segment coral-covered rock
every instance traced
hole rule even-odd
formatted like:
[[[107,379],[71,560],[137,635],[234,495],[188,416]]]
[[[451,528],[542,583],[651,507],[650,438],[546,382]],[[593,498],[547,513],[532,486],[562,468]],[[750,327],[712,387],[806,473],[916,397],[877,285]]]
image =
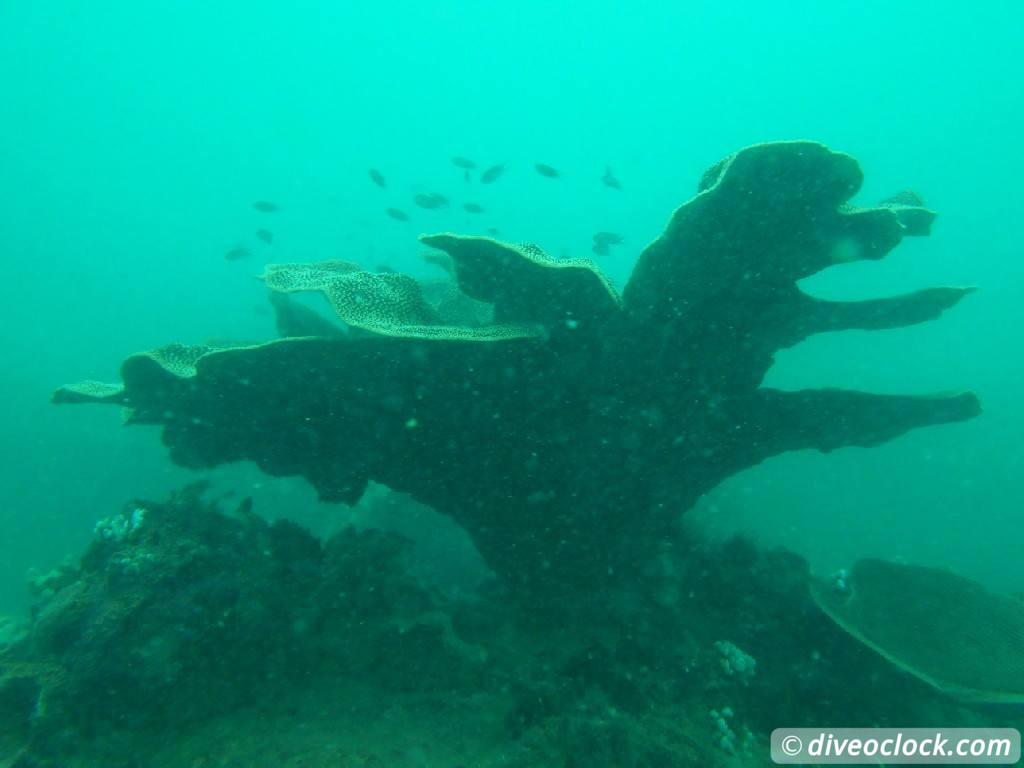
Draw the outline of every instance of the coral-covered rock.
[[[806,562],[789,553],[760,551],[740,540],[712,546],[682,537],[659,553],[654,566],[561,616],[540,616],[511,602],[499,583],[465,599],[435,592],[413,576],[409,541],[377,531],[348,529],[324,543],[289,523],[266,524],[243,503],[228,516],[190,489],[164,503],[134,502],[98,525],[96,538],[79,565],[41,579],[36,609],[24,636],[0,648],[0,767],[155,768],[186,765],[306,766],[316,764],[410,767],[427,764],[497,766],[721,766],[767,758],[766,736],[781,722],[854,721],[892,725],[994,724],[992,712],[972,713],[862,645],[823,614],[811,598]]]
[[[410,542],[385,532],[345,530],[323,545],[307,532],[287,522],[265,523],[242,504],[232,517],[201,501],[196,487],[179,494],[166,503],[136,502],[97,525],[95,540],[76,569],[41,596],[25,636],[0,649],[0,741],[30,740],[38,751],[58,753],[89,735],[112,729],[178,728],[270,695],[318,671],[402,686],[427,684],[441,689],[471,680],[482,661],[436,614],[436,598],[403,566]]]

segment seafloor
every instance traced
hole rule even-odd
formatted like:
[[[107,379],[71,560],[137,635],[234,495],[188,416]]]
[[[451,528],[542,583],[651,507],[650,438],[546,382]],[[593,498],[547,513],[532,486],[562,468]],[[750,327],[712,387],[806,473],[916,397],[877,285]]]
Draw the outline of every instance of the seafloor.
[[[291,522],[266,523],[245,502],[228,511],[208,501],[199,485],[162,502],[135,501],[102,522],[80,565],[62,568],[37,581],[31,620],[5,625],[0,667],[0,767],[103,766],[109,768],[247,766],[416,767],[523,766],[658,768],[771,764],[767,740],[772,728],[788,725],[988,726],[1024,724],[1018,709],[966,707],[896,668],[837,627],[810,600],[806,562],[785,551],[760,551],[742,539],[711,546],[682,530],[638,581],[552,610],[517,604],[491,582],[468,594],[441,590],[410,565],[414,545],[393,532],[347,529],[323,543]]]

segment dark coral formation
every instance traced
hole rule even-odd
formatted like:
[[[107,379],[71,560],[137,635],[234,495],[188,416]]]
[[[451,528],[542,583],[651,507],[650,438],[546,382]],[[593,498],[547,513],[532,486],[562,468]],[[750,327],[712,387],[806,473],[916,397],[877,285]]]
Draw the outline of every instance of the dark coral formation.
[[[271,474],[305,476],[327,500],[356,501],[370,479],[410,494],[453,518],[466,529],[490,566],[508,583],[534,596],[550,594],[551,585],[592,590],[635,569],[693,500],[727,477],[782,451],[876,445],[915,427],[967,419],[980,412],[974,395],[899,396],[837,390],[778,391],[760,386],[777,350],[824,331],[889,328],[934,319],[970,289],[939,288],[864,302],[827,302],[802,293],[796,281],[839,262],[883,258],[906,235],[927,235],[934,214],[905,194],[871,209],[848,205],[863,180],[856,160],[809,141],[753,145],[720,162],[702,178],[698,194],[675,212],[663,234],[643,252],[621,298],[591,263],[554,261],[532,246],[512,246],[484,238],[435,235],[423,241],[448,253],[460,295],[493,308],[488,322],[460,325],[424,299],[415,282],[400,275],[355,271],[347,264],[279,266],[265,276],[272,290],[322,290],[341,318],[364,333],[291,337],[259,345],[220,349],[174,346],[129,358],[123,365],[124,388],[78,385],[57,391],[57,402],[104,401],[128,406],[130,422],[161,424],[174,461],[191,468],[250,458]]]
[[[441,593],[408,570],[409,542],[381,532],[348,530],[323,543],[290,523],[266,524],[244,503],[227,515],[190,488],[166,502],[136,501],[98,525],[93,543],[77,567],[64,568],[39,582],[34,615],[23,638],[0,643],[0,766],[136,768],[189,765],[306,766],[313,765],[651,768],[768,763],[767,736],[782,723],[843,722],[993,725],[993,715],[970,713],[859,644],[820,612],[809,596],[806,563],[789,553],[759,552],[742,540],[707,548],[684,536],[659,552],[632,581],[606,593],[604,604],[583,622],[544,621],[516,609],[496,587],[467,598]]]
[[[864,558],[832,579],[815,579],[811,594],[821,609],[846,631],[906,671],[960,700],[982,703],[1024,704],[1024,602],[1015,596],[991,592],[982,585],[946,570]]]

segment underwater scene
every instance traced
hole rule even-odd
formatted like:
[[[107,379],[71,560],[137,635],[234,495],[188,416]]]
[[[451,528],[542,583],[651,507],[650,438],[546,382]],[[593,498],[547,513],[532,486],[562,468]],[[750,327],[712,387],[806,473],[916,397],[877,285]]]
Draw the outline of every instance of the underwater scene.
[[[0,768],[735,768],[783,763],[897,765],[911,753],[788,751],[786,729],[817,729],[832,745],[835,729],[973,729],[998,736],[1024,728],[1024,272],[1017,235],[1024,170],[1023,8],[1014,2],[650,3],[443,0],[141,3],[56,0],[0,4],[0,244],[6,424],[0,439]],[[915,744],[917,764],[967,764],[964,760]]]

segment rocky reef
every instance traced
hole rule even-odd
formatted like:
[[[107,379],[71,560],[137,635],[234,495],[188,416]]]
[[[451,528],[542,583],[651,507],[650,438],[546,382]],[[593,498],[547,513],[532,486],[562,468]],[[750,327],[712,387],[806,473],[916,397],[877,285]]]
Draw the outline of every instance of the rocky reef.
[[[368,273],[347,262],[275,265],[265,272],[286,337],[267,343],[226,347],[172,345],[126,359],[120,385],[85,382],[58,390],[56,402],[110,402],[127,408],[127,423],[160,424],[173,461],[195,469],[247,458],[274,475],[303,475],[325,499],[355,503],[371,480],[403,492],[451,517],[464,528],[504,586],[527,603],[576,604],[636,575],[670,533],[680,512],[725,478],[783,451],[875,445],[917,427],[972,418],[980,409],[973,394],[896,396],[830,389],[783,391],[760,386],[776,352],[813,334],[846,329],[884,329],[931,320],[969,293],[969,288],[933,288],[891,298],[852,302],[823,301],[801,291],[796,282],[839,262],[882,258],[906,236],[928,235],[934,214],[908,194],[865,209],[848,203],[861,186],[862,172],[855,159],[810,141],[751,145],[717,164],[702,177],[696,195],[673,214],[663,234],[642,253],[621,297],[592,262],[553,260],[538,248],[450,234],[424,236],[422,241],[444,253],[453,278],[447,289],[430,296],[408,275]],[[347,333],[279,298],[296,291],[319,291],[326,295]]]
[[[97,525],[93,543],[79,563],[36,580],[33,615],[21,632],[0,639],[0,765],[4,768],[151,768],[203,766],[403,768],[475,766],[526,768],[665,768],[770,765],[767,741],[771,729],[787,724],[861,722],[892,726],[1013,723],[1008,714],[973,712],[889,663],[831,621],[813,602],[805,562],[786,552],[762,552],[740,539],[711,547],[682,532],[645,564],[634,581],[605,592],[605,604],[584,623],[547,619],[515,605],[497,581],[468,596],[442,592],[407,568],[411,542],[388,533],[347,529],[324,543],[288,522],[265,523],[245,501],[225,510],[192,487],[163,502],[136,500]]]

